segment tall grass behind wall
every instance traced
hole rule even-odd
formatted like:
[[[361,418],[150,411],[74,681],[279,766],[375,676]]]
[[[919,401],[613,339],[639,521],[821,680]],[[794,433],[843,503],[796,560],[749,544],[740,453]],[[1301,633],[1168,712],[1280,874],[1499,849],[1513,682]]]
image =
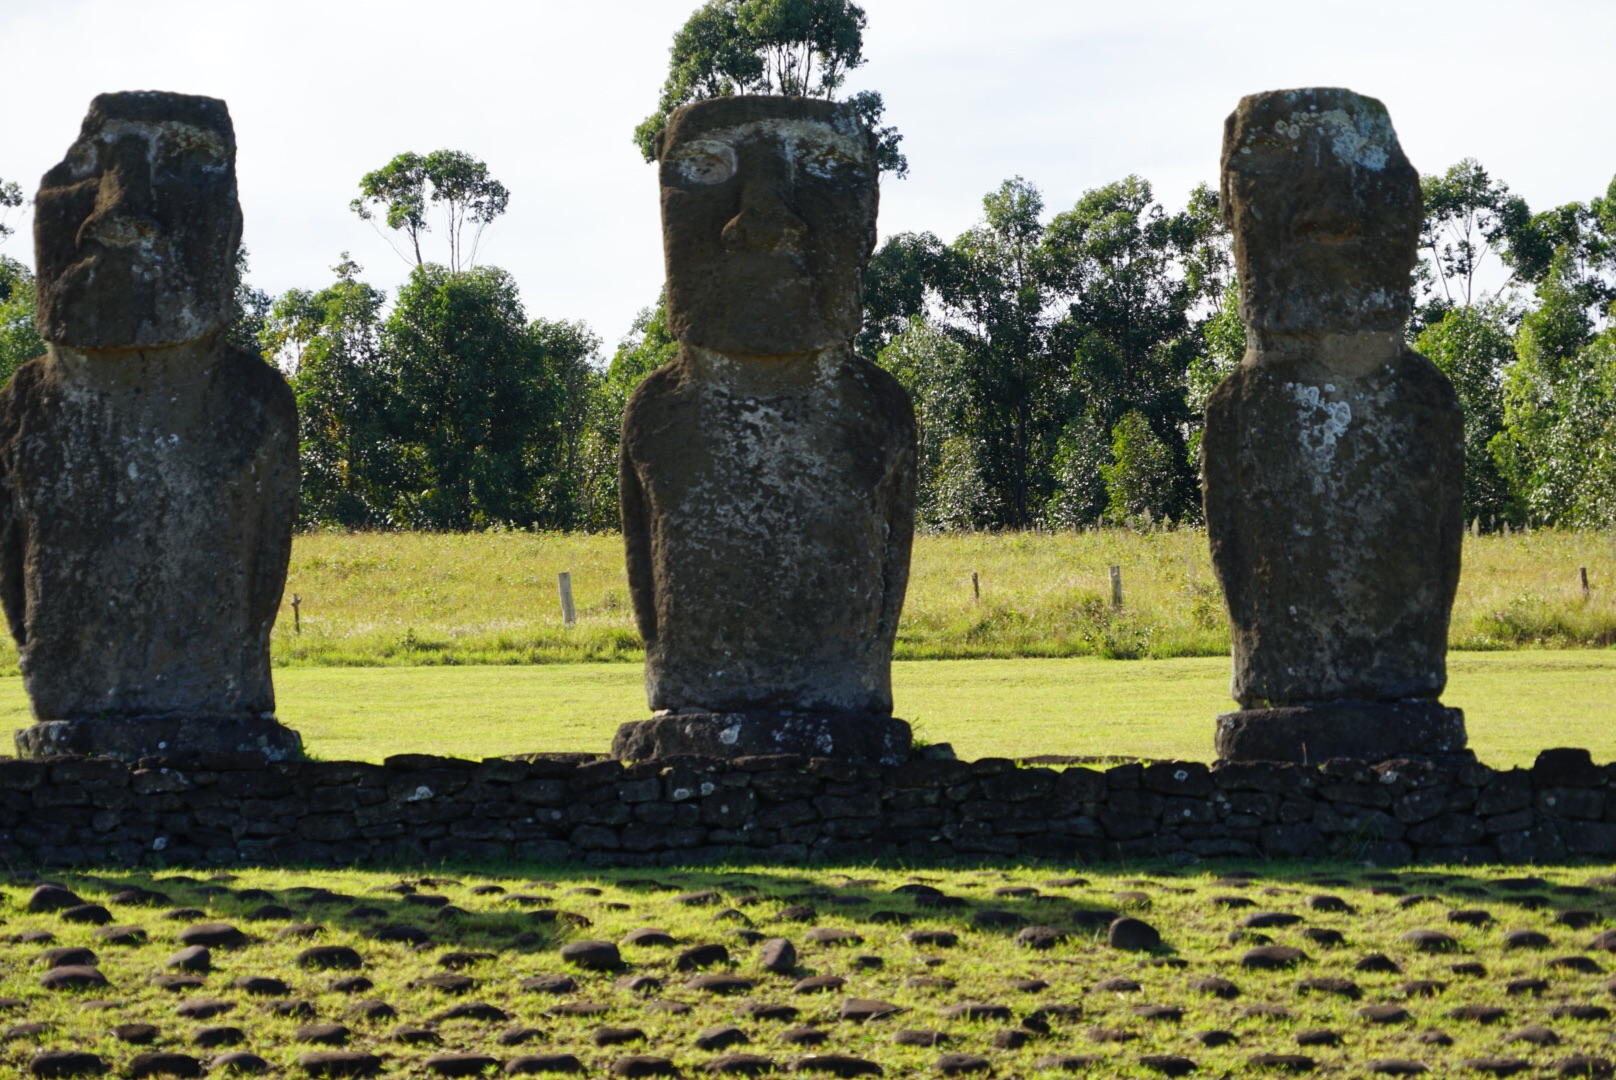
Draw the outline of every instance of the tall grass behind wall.
[[[503,532],[469,534],[316,532],[297,536],[283,607],[272,640],[276,664],[310,666],[638,661],[642,656],[624,577],[620,537],[609,535]],[[1229,649],[1226,613],[1210,566],[1204,532],[1104,530],[1091,532],[922,535],[916,540],[910,585],[896,652],[898,659],[1099,656],[1122,659],[1222,655]],[[1616,646],[1616,532],[1539,531],[1468,539],[1450,642],[1455,649]],[[559,571],[570,571],[579,615],[576,627],[563,627],[557,589]],[[1121,566],[1124,605],[1112,608],[1108,566]],[[0,648],[0,671],[15,672],[15,651],[8,637]],[[1593,589],[1585,601],[1577,575],[1586,566]],[[299,629],[294,627],[293,596],[299,597]]]

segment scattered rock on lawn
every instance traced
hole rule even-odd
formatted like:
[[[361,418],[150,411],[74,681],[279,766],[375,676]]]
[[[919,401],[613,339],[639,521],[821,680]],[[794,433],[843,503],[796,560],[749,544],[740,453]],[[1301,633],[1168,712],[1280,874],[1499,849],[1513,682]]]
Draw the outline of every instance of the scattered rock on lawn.
[[[505,1065],[505,1073],[512,1075],[532,1075],[556,1073],[565,1074],[580,1073],[585,1071],[582,1062],[573,1054],[560,1054],[524,1055],[512,1059]]]
[[[1312,1058],[1305,1055],[1270,1053],[1260,1053],[1249,1058],[1248,1062],[1253,1068],[1296,1073],[1312,1071],[1317,1068],[1317,1062]]]
[[[730,957],[727,949],[721,944],[703,944],[682,950],[676,958],[675,969],[681,971],[691,971],[716,965],[729,963]]]
[[[109,986],[106,977],[96,968],[88,965],[66,965],[49,969],[40,976],[39,982],[42,987],[48,990],[79,990]]]
[[[1243,955],[1240,962],[1242,967],[1257,970],[1278,970],[1287,969],[1309,959],[1303,951],[1289,946],[1267,945],[1248,949]]]
[[[1405,942],[1421,952],[1446,952],[1455,951],[1458,947],[1458,941],[1450,935],[1442,932],[1428,929],[1415,929],[1400,935],[1399,940]]]
[[[796,967],[797,959],[795,947],[787,938],[772,938],[764,942],[759,951],[760,964],[765,970],[778,974],[789,974]]]
[[[203,973],[211,971],[211,952],[206,946],[192,945],[179,950],[166,959],[165,967],[176,970]]]
[[[203,1075],[202,1063],[194,1057],[182,1053],[167,1051],[157,1051],[139,1054],[130,1059],[126,1066],[127,1075],[138,1080],[150,1077],[197,1078]]]
[[[60,886],[46,884],[35,887],[26,903],[26,910],[32,913],[45,913],[58,911],[80,906],[85,902],[70,890]]]
[[[29,1071],[34,1077],[49,1078],[69,1078],[101,1075],[106,1072],[106,1065],[99,1056],[89,1052],[61,1050],[47,1050],[34,1055],[29,1063]]]
[[[1108,944],[1115,949],[1131,951],[1147,951],[1160,947],[1162,942],[1159,932],[1152,926],[1140,919],[1129,917],[1121,917],[1110,923],[1107,935]]]
[[[733,1025],[720,1025],[707,1028],[698,1033],[695,1043],[698,1048],[705,1051],[720,1051],[736,1045],[747,1044],[750,1040],[746,1032]]]
[[[326,1078],[365,1077],[374,1075],[381,1071],[382,1060],[379,1056],[359,1051],[318,1051],[303,1054],[298,1059],[299,1066],[311,1077]]]
[[[587,970],[596,970],[601,971],[614,970],[622,966],[621,955],[616,945],[606,941],[575,941],[564,945],[560,951],[562,960],[576,965]]]
[[[940,1055],[936,1063],[937,1070],[944,1076],[961,1076],[991,1071],[991,1064],[987,1058],[976,1055],[957,1053],[947,1053]]]
[[[246,934],[237,928],[227,923],[214,922],[194,924],[183,929],[176,938],[180,944],[187,946],[200,946],[212,948],[234,948],[246,945],[249,940]]]
[[[674,1063],[668,1058],[649,1055],[629,1055],[615,1060],[609,1069],[612,1075],[626,1078],[632,1080],[636,1078],[658,1076],[676,1076],[680,1074]]]
[[[1225,1000],[1231,1000],[1239,996],[1241,992],[1238,986],[1230,980],[1215,976],[1204,976],[1193,979],[1189,982],[1189,988],[1199,993]]]
[[[860,1023],[893,1015],[904,1011],[903,1006],[877,999],[865,999],[849,998],[844,1001],[840,1007],[838,1015],[844,1020]]]
[[[1046,950],[1051,949],[1067,940],[1067,935],[1062,931],[1053,927],[1039,925],[1027,927],[1018,932],[1014,940],[1017,945],[1035,950]]]
[[[265,1059],[251,1052],[242,1051],[229,1053],[214,1058],[211,1065],[213,1071],[246,1075],[259,1075],[268,1072],[269,1064]]]

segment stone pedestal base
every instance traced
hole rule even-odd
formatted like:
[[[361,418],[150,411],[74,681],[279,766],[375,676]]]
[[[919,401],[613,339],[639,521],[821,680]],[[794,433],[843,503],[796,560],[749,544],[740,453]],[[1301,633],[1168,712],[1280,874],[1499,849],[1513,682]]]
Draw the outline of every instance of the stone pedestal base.
[[[1335,701],[1231,712],[1218,716],[1215,745],[1219,758],[1230,761],[1273,761],[1316,764],[1335,757],[1379,761],[1400,757],[1440,757],[1469,756],[1462,710],[1431,701],[1378,702],[1365,701]]]
[[[901,764],[911,756],[912,733],[908,723],[885,715],[792,715],[769,712],[681,713],[621,725],[613,741],[612,756],[618,760],[638,761],[686,756],[718,758],[776,754],[798,754],[808,757],[827,757],[851,764]]]
[[[272,718],[227,719],[144,717],[116,717],[92,719],[43,721],[15,733],[18,757],[79,756],[108,756],[132,762],[146,756],[174,757],[214,752],[258,754],[273,762],[299,757],[302,747],[300,735]]]

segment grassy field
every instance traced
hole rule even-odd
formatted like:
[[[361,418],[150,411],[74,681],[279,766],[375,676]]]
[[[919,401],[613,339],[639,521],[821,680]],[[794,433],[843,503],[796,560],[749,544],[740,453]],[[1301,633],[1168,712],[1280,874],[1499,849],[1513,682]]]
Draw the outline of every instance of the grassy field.
[[[639,660],[641,647],[632,623],[618,537],[505,532],[474,534],[305,534],[296,540],[283,610],[273,638],[276,662],[285,666],[467,664]],[[1191,530],[1145,534],[1113,529],[1100,532],[942,535],[918,537],[897,654],[899,659],[1059,657],[1156,658],[1227,655],[1228,639],[1222,600],[1210,570],[1204,534]],[[1527,646],[1608,647],[1616,641],[1616,569],[1616,533],[1539,532],[1468,540],[1451,641],[1458,650],[1486,650]],[[571,572],[579,611],[577,627],[562,627],[555,575]],[[1107,566],[1122,566],[1126,606],[1111,610]],[[1577,568],[1587,567],[1595,591],[1583,601]],[[0,645],[0,670],[15,663],[9,640]],[[295,633],[291,600],[301,597],[301,633]],[[982,599],[972,596],[971,572],[978,573]]]
[[[736,868],[615,872],[546,868],[425,878],[353,871],[248,871],[212,877],[116,872],[59,877],[107,928],[62,912],[29,912],[30,883],[13,879],[1,892],[9,933],[0,944],[0,1008],[7,1010],[0,1064],[6,1075],[70,1075],[41,1066],[52,1053],[90,1055],[116,1075],[194,1075],[256,1065],[279,1075],[322,1075],[310,1054],[343,1054],[351,1075],[421,1076],[568,1071],[634,1076],[795,1071],[811,1075],[1204,1076],[1299,1074],[1609,1076],[1613,1068],[1603,928],[1612,925],[1612,878],[1581,870],[1424,869],[1397,873],[1320,865],[1213,874],[1140,868],[1078,876],[1052,869]],[[1159,945],[1132,952],[1108,943],[1110,919],[1135,918],[1160,934]],[[216,940],[185,975],[171,956],[199,935]],[[764,967],[768,939],[791,942],[792,961]],[[592,969],[571,959],[586,941],[608,969]]]
[[[625,663],[361,668],[290,668],[276,673],[280,716],[304,735],[310,753],[325,759],[381,760],[394,752],[426,752],[474,758],[540,750],[605,751],[619,723],[646,715],[640,668]],[[1212,716],[1230,709],[1226,657],[1125,662],[1078,658],[1056,659],[898,662],[894,671],[896,707],[928,742],[951,742],[962,758],[1058,754],[1211,760]],[[1494,766],[1528,765],[1547,746],[1586,746],[1598,761],[1616,760],[1616,651],[1530,650],[1450,656],[1449,703],[1466,709],[1472,744],[1481,758]],[[20,678],[0,678],[0,733],[30,724]]]

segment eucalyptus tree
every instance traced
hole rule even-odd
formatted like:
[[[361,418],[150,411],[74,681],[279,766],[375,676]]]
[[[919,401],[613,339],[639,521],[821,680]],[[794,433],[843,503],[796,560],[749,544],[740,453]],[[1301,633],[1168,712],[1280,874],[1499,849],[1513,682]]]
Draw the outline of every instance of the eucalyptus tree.
[[[378,212],[389,230],[404,232],[417,268],[426,265],[420,242],[423,234],[430,231],[430,212],[435,208],[441,215],[448,244],[448,268],[453,274],[475,266],[477,248],[484,229],[507,210],[509,191],[490,175],[487,164],[462,151],[438,150],[424,156],[409,151],[398,155],[386,165],[361,177],[360,194],[349,206],[361,219],[374,223]]]
[[[655,111],[635,129],[634,140],[647,161],[654,160],[654,140],[672,110],[694,101],[738,94],[773,94],[834,99],[850,71],[864,65],[863,34],[868,21],[864,9],[848,0],[707,0],[676,33],[670,49],[670,67]],[[902,137],[894,127],[881,125],[885,105],[879,93],[864,90],[845,99],[877,137],[880,169],[901,176],[907,175],[908,161],[898,149]]]

